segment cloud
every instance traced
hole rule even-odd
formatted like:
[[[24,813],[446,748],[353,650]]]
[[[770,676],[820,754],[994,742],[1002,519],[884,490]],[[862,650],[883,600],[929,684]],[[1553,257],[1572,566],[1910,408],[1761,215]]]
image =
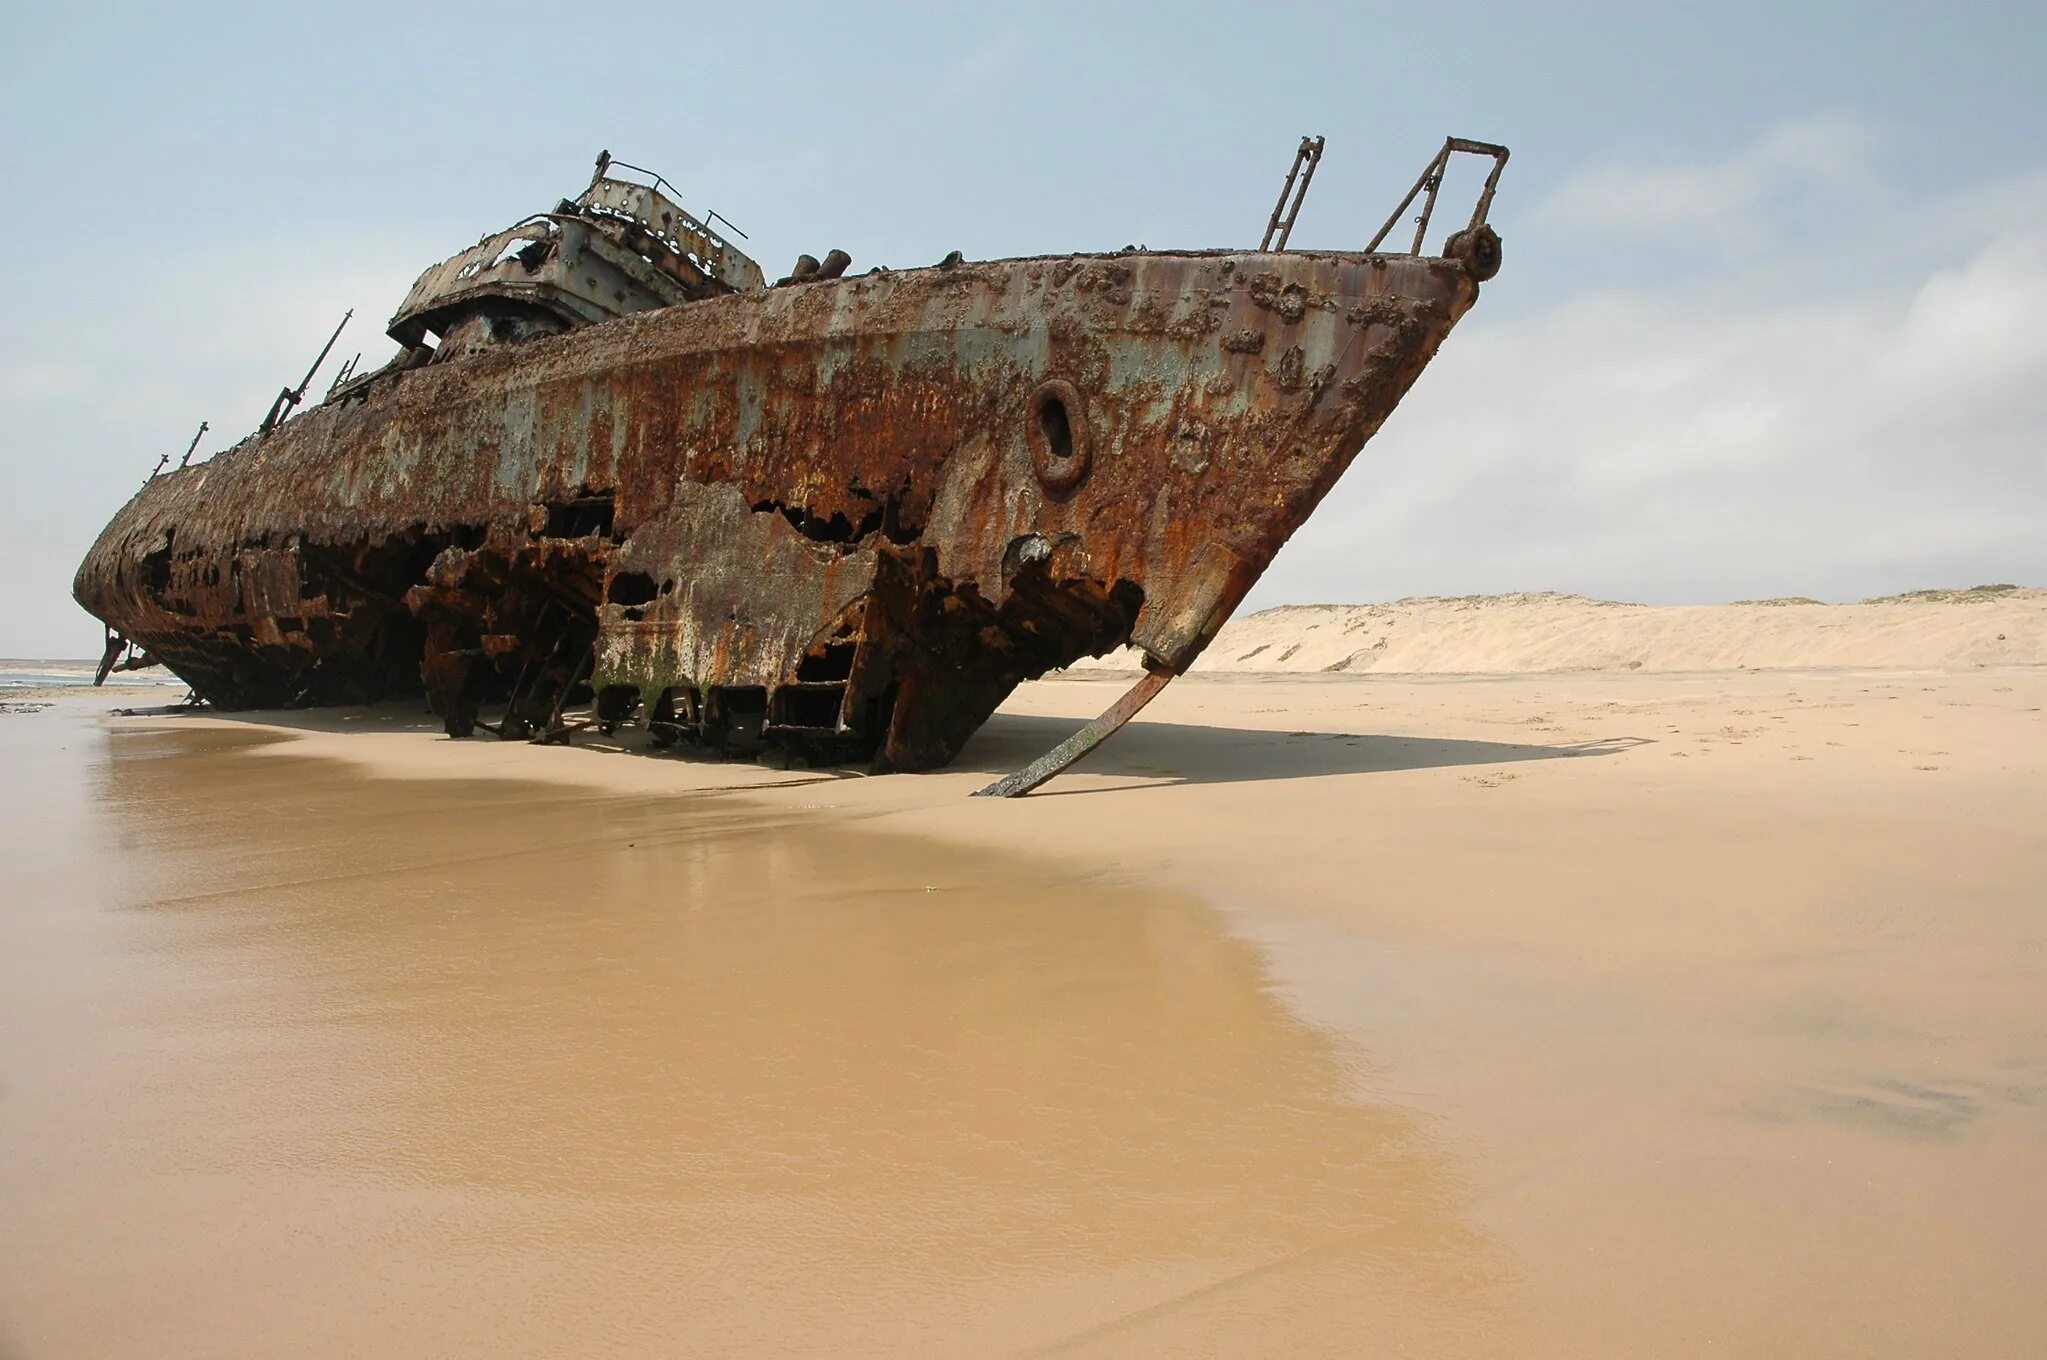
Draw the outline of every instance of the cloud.
[[[86,370],[75,364],[23,361],[7,365],[0,373],[0,399],[24,404],[72,399],[84,393],[90,382]]]
[[[1796,592],[1834,598],[1989,579],[2047,582],[2047,231],[2025,214],[1910,270],[1898,266],[1928,205],[1900,202],[1896,223],[1871,222],[1864,250],[1887,267],[1860,271],[1858,288],[1794,291],[1798,261],[1775,258],[1759,281],[1734,271],[1575,298],[1538,314],[1491,322],[1483,302],[1262,584],[1253,603],[1550,588],[1616,598],[1693,602]],[[2016,203],[2042,180],[2033,171],[1970,191],[1984,202]]]
[[[1765,224],[1782,200],[1804,197],[1816,189],[1835,200],[1873,185],[1880,144],[1877,132],[1866,120],[1840,115],[1811,117],[1781,124],[1723,160],[1705,164],[1611,162],[1579,172],[1556,188],[1537,209],[1537,221],[1547,226],[1626,234],[1652,233],[1665,240],[1704,241],[1753,249],[1769,238]]]
[[[953,93],[986,94],[988,86],[999,81],[1016,66],[1029,47],[1028,38],[1019,30],[1013,28],[998,32],[977,43],[945,70],[943,80],[944,87]]]

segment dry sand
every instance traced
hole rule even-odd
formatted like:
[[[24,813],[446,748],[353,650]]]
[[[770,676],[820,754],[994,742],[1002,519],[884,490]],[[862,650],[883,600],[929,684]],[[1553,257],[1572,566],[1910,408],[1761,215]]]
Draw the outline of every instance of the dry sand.
[[[1406,599],[1388,604],[1285,606],[1262,611],[1228,623],[1197,664],[1198,672],[1474,674],[1613,669],[1673,671],[1837,667],[1935,668],[2047,664],[2047,589],[1994,586],[1921,592],[1852,604],[1833,605],[1797,598],[1690,607],[1644,606],[1549,594]],[[1081,663],[1080,669],[1135,669],[1133,652]]]
[[[1122,679],[1073,677],[1024,688],[947,773],[872,779],[596,749],[447,741],[414,714],[386,711],[117,723],[106,738],[123,762],[100,788],[176,890],[139,920],[290,960],[262,985],[294,999],[283,1042],[264,1024],[227,1051],[274,1057],[287,1109],[267,1115],[219,1077],[221,1110],[259,1125],[212,1162],[198,1149],[16,1220],[59,1240],[137,1216],[96,1275],[0,1244],[0,1324],[111,1355],[150,1348],[89,1304],[96,1289],[128,1319],[202,1318],[251,1353],[320,1331],[322,1347],[496,1354],[602,1337],[633,1353],[1676,1355],[2030,1355],[2047,1323],[2047,668],[1663,673],[1640,671],[1479,677],[1189,676],[1080,768],[1021,802],[967,798],[1110,702]],[[2038,646],[2037,600],[1925,606],[1941,623],[1898,649],[1950,647],[1997,609]],[[151,750],[212,735],[234,742],[199,779]],[[331,864],[309,902],[249,886],[300,881],[293,855]],[[40,1140],[39,1185],[101,1164]],[[226,1233],[232,1271],[164,1263]],[[281,1005],[259,989],[208,1003],[230,1018]],[[31,1078],[13,1109],[77,1113]],[[500,1130],[481,1090],[534,1106]],[[343,1147],[308,1174],[292,1140]],[[337,1005],[347,1045],[313,1039]],[[675,1043],[704,1057],[643,1071]]]

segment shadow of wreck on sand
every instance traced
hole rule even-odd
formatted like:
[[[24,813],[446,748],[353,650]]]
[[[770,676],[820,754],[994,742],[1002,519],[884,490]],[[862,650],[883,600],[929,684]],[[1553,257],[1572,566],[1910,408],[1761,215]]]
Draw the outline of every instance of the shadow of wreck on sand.
[[[1132,783],[1039,789],[1033,797],[1165,786],[1237,783],[1606,756],[1654,742],[1648,737],[1613,737],[1556,746],[1387,734],[1242,728],[1137,719],[1074,767],[1073,774],[1122,777]],[[220,712],[205,707],[135,712],[135,716],[201,716],[290,731],[418,732],[442,740],[440,719],[408,704],[394,703],[372,707]],[[996,713],[949,768],[931,773],[994,778],[1027,764],[1085,725],[1083,718]],[[627,728],[612,736],[588,729],[574,734],[575,746],[618,755],[733,767],[757,773],[734,780],[735,787],[754,786],[759,779],[779,782],[797,771],[684,746],[656,748],[637,729]],[[855,767],[804,768],[805,781],[859,777],[865,772]],[[480,734],[465,740],[489,742],[496,739]]]
[[[1114,788],[1233,783],[1605,756],[1654,742],[1648,737],[1614,737],[1557,746],[1384,734],[1254,729],[1147,721],[1139,717],[1074,768],[1074,773],[1123,776],[1145,781]],[[1082,727],[1083,720],[997,713],[976,735],[955,767],[1006,771],[1026,764]],[[1054,786],[1031,795],[1112,791],[1100,788],[1061,789]]]

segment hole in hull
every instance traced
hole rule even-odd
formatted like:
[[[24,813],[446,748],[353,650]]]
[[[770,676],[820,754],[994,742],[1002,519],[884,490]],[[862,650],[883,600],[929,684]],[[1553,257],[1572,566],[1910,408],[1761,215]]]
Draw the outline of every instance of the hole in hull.
[[[543,537],[558,538],[579,538],[595,535],[610,537],[613,533],[614,519],[614,496],[611,490],[547,504],[545,508],[545,524],[541,532]]]
[[[1070,459],[1075,454],[1071,419],[1063,400],[1054,393],[1045,393],[1037,404],[1037,417],[1049,451],[1054,459],[1062,461]]]

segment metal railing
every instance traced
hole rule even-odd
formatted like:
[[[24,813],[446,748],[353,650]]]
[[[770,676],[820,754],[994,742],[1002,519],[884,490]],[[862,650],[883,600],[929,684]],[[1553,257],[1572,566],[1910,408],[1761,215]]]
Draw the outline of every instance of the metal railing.
[[[1444,145],[1365,249],[1369,253],[1377,250],[1418,196],[1425,195],[1421,211],[1416,218],[1416,231],[1408,254],[1420,255],[1450,157],[1456,152],[1488,156],[1494,160],[1466,230],[1475,231],[1485,224],[1498,182],[1510,153],[1505,146],[1452,137],[1446,139]]]

